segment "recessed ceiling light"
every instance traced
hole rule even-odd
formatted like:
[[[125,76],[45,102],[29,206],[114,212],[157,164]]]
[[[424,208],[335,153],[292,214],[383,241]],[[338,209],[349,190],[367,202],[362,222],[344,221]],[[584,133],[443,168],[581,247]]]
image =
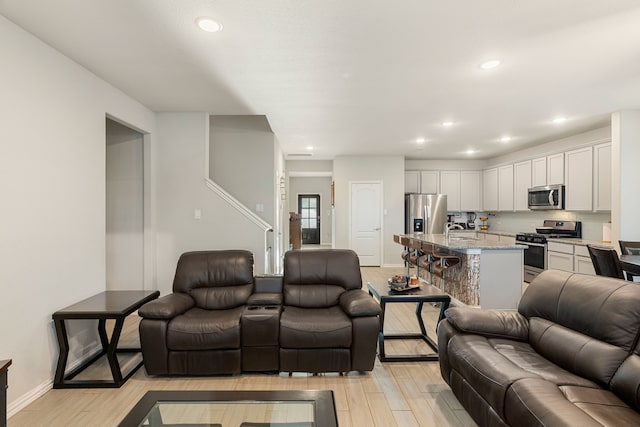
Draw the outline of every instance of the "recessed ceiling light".
[[[468,149],[466,152],[466,154],[471,155],[475,153],[475,150],[471,149]]]
[[[306,150],[311,151],[313,151],[314,147],[312,146],[308,146],[307,145]]]
[[[501,61],[496,59],[491,59],[493,60],[488,60],[480,64],[480,68],[484,70],[487,70],[495,68],[501,64]]]
[[[556,124],[560,124],[566,122],[567,120],[567,118],[565,117],[557,117],[553,119],[552,122]]]
[[[211,18],[207,17],[199,17],[195,21],[199,28],[204,31],[213,33],[221,31],[223,29],[223,25]]]
[[[504,136],[499,140],[502,142],[507,142],[511,141],[512,138],[509,136]]]
[[[424,144],[426,142],[425,138],[420,137],[416,139],[416,143],[419,144]]]
[[[442,122],[441,125],[445,127],[449,127],[454,125],[456,123],[453,121],[444,121],[446,122]]]

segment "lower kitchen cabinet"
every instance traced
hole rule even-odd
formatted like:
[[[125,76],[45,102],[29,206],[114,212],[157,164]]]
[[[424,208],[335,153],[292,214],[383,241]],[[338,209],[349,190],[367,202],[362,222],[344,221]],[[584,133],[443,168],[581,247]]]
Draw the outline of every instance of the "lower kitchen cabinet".
[[[587,248],[586,246],[575,245],[574,264],[574,272],[579,273],[592,275],[596,275],[594,267]]]
[[[574,245],[557,242],[553,242],[549,241],[547,247],[548,251],[547,253],[548,259],[547,261],[548,269],[555,269],[570,272],[574,272]]]

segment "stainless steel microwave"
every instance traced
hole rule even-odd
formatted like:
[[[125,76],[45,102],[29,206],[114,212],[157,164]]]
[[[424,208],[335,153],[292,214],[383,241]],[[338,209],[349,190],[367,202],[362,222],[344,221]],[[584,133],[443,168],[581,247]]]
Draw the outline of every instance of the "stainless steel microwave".
[[[544,186],[530,188],[528,191],[528,208],[532,210],[561,210],[565,208],[565,186],[561,184],[556,185]]]

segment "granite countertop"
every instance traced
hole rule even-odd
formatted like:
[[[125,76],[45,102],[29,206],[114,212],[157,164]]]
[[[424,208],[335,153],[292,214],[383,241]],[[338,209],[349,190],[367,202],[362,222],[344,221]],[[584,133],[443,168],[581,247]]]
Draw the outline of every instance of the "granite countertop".
[[[448,239],[444,234],[429,234],[417,233],[401,235],[399,236],[429,243],[455,251],[465,253],[479,253],[483,250],[522,250],[527,249],[525,245],[510,244],[503,242],[495,242],[477,239],[473,237],[470,237],[463,232],[458,235],[451,233]]]
[[[583,246],[589,245],[612,248],[614,247],[612,242],[607,242],[595,240],[590,240],[574,238],[552,238],[547,240],[549,242],[554,242],[565,243]]]

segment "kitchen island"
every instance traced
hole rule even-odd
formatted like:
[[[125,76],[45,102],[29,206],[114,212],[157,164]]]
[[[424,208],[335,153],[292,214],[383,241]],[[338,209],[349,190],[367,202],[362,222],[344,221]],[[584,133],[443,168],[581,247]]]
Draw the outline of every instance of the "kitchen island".
[[[429,234],[415,233],[413,234],[394,235],[394,241],[406,247],[412,252],[419,251],[417,255],[424,254],[418,260],[420,278],[447,293],[453,298],[454,302],[458,301],[466,305],[480,307],[484,309],[516,309],[522,294],[524,250],[526,245],[480,240],[465,234],[450,233],[447,237],[443,234]],[[439,263],[432,264],[434,273],[425,268],[429,253],[440,259],[446,259],[449,268],[441,268]]]

